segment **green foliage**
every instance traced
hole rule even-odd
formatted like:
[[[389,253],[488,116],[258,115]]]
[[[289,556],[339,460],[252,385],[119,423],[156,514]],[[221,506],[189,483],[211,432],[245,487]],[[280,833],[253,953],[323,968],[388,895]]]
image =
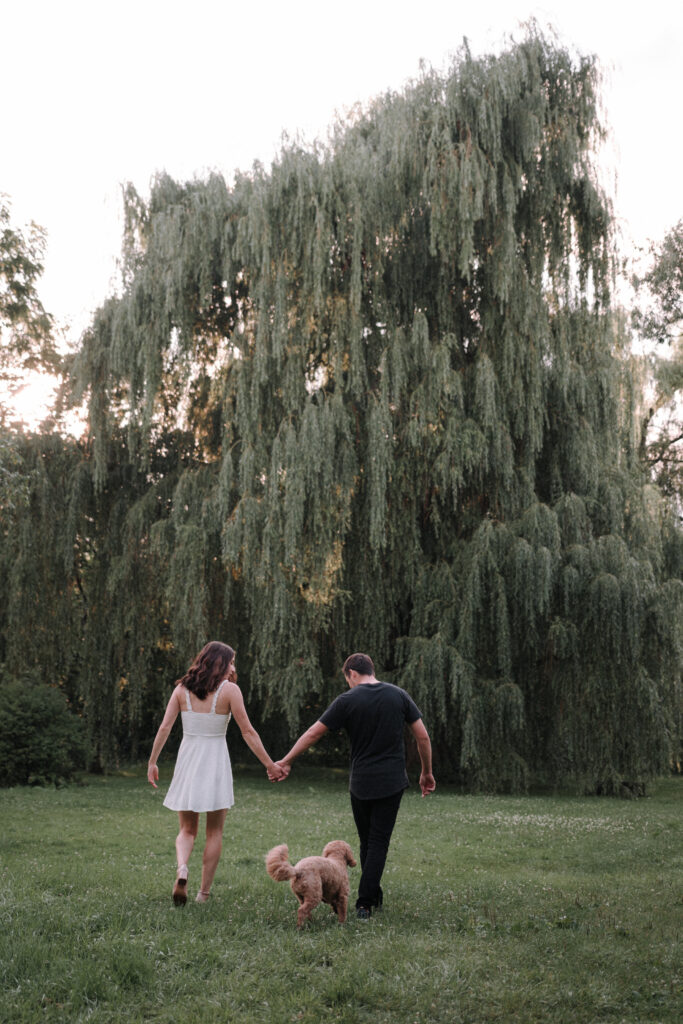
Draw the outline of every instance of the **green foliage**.
[[[16,668],[32,657],[34,624],[44,653],[53,637],[60,655],[59,682],[83,708],[96,761],[103,768],[148,743],[172,681],[207,639],[220,636],[236,647],[251,714],[278,750],[341,689],[340,664],[353,649],[371,652],[380,672],[414,693],[436,743],[436,764],[472,788],[520,790],[531,778],[608,793],[643,784],[680,757],[682,533],[656,490],[645,488],[637,453],[634,384],[624,360],[625,329],[610,307],[611,213],[594,177],[599,71],[593,60],[574,57],[533,31],[500,56],[474,61],[465,49],[444,76],[426,70],[400,94],[388,94],[334,127],[325,146],[285,145],[271,169],[180,184],[160,175],[148,201],[126,189],[123,290],[98,310],[71,367],[73,398],[89,402],[89,439],[71,451],[32,450],[31,518],[13,525],[4,557],[12,579],[2,623],[7,662]],[[42,584],[47,600],[31,600]]]
[[[9,198],[0,193],[0,386],[6,388],[16,384],[27,371],[35,369],[55,370],[58,364],[53,335],[53,319],[45,311],[38,295],[36,283],[43,270],[42,260],[45,248],[45,233],[40,227],[32,223],[25,232],[11,225]]]
[[[681,412],[683,397],[683,221],[679,221],[658,246],[652,246],[650,252],[651,267],[641,280],[635,279],[640,301],[633,315],[634,325],[644,339],[654,342],[658,346],[645,361],[650,395],[642,412],[641,435],[641,456],[657,484],[675,503],[679,517],[683,517],[683,430]]]
[[[635,281],[636,287],[645,288],[646,305],[636,309],[634,317],[636,326],[644,337],[660,344],[676,342],[683,328],[683,219],[668,232],[660,245],[652,245],[650,249],[651,266],[647,273]]]
[[[27,493],[27,484],[21,457],[18,450],[19,446],[16,434],[12,431],[6,430],[0,427],[0,530],[2,530],[11,517],[15,516],[25,505]]]
[[[3,786],[34,784],[60,783],[73,777],[74,773],[85,768],[86,758],[85,731],[82,721],[69,709],[64,696],[58,689],[44,683],[4,680],[0,685],[0,695],[3,706],[3,727],[0,737],[0,779]]]

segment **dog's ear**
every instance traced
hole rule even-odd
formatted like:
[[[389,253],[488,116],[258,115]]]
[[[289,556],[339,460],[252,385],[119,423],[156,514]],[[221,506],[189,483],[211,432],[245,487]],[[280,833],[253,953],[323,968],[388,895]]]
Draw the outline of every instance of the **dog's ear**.
[[[352,851],[348,845],[346,848],[346,860],[348,865],[352,867],[356,866],[357,863],[353,856]]]

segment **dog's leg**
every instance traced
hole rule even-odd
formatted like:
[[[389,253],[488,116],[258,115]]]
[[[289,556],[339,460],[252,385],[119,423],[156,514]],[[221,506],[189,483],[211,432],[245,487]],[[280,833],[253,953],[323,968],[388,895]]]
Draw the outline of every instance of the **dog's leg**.
[[[311,912],[317,904],[317,901],[308,900],[304,899],[299,908],[297,914],[297,924],[298,928],[302,928],[306,921],[310,920],[311,916]]]
[[[342,924],[346,921],[348,902],[348,898],[346,894],[340,894],[334,909],[335,909],[338,917],[339,923]]]

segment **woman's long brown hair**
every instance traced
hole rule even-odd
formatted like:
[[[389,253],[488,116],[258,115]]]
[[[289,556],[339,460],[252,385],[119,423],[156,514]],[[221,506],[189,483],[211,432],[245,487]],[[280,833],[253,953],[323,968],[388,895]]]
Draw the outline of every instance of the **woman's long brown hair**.
[[[207,644],[195,658],[185,675],[176,682],[184,686],[196,696],[198,700],[202,700],[210,693],[214,692],[222,680],[226,677],[229,666],[235,656],[235,651],[228,645],[218,641],[214,641]]]

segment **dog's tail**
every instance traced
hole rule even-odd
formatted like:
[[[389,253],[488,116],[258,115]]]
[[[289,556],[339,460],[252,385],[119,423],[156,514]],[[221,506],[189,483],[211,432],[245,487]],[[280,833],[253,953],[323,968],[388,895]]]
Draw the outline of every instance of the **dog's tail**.
[[[284,844],[273,848],[267,854],[265,860],[267,873],[277,882],[289,880],[295,876],[295,870],[288,861],[288,846]]]

